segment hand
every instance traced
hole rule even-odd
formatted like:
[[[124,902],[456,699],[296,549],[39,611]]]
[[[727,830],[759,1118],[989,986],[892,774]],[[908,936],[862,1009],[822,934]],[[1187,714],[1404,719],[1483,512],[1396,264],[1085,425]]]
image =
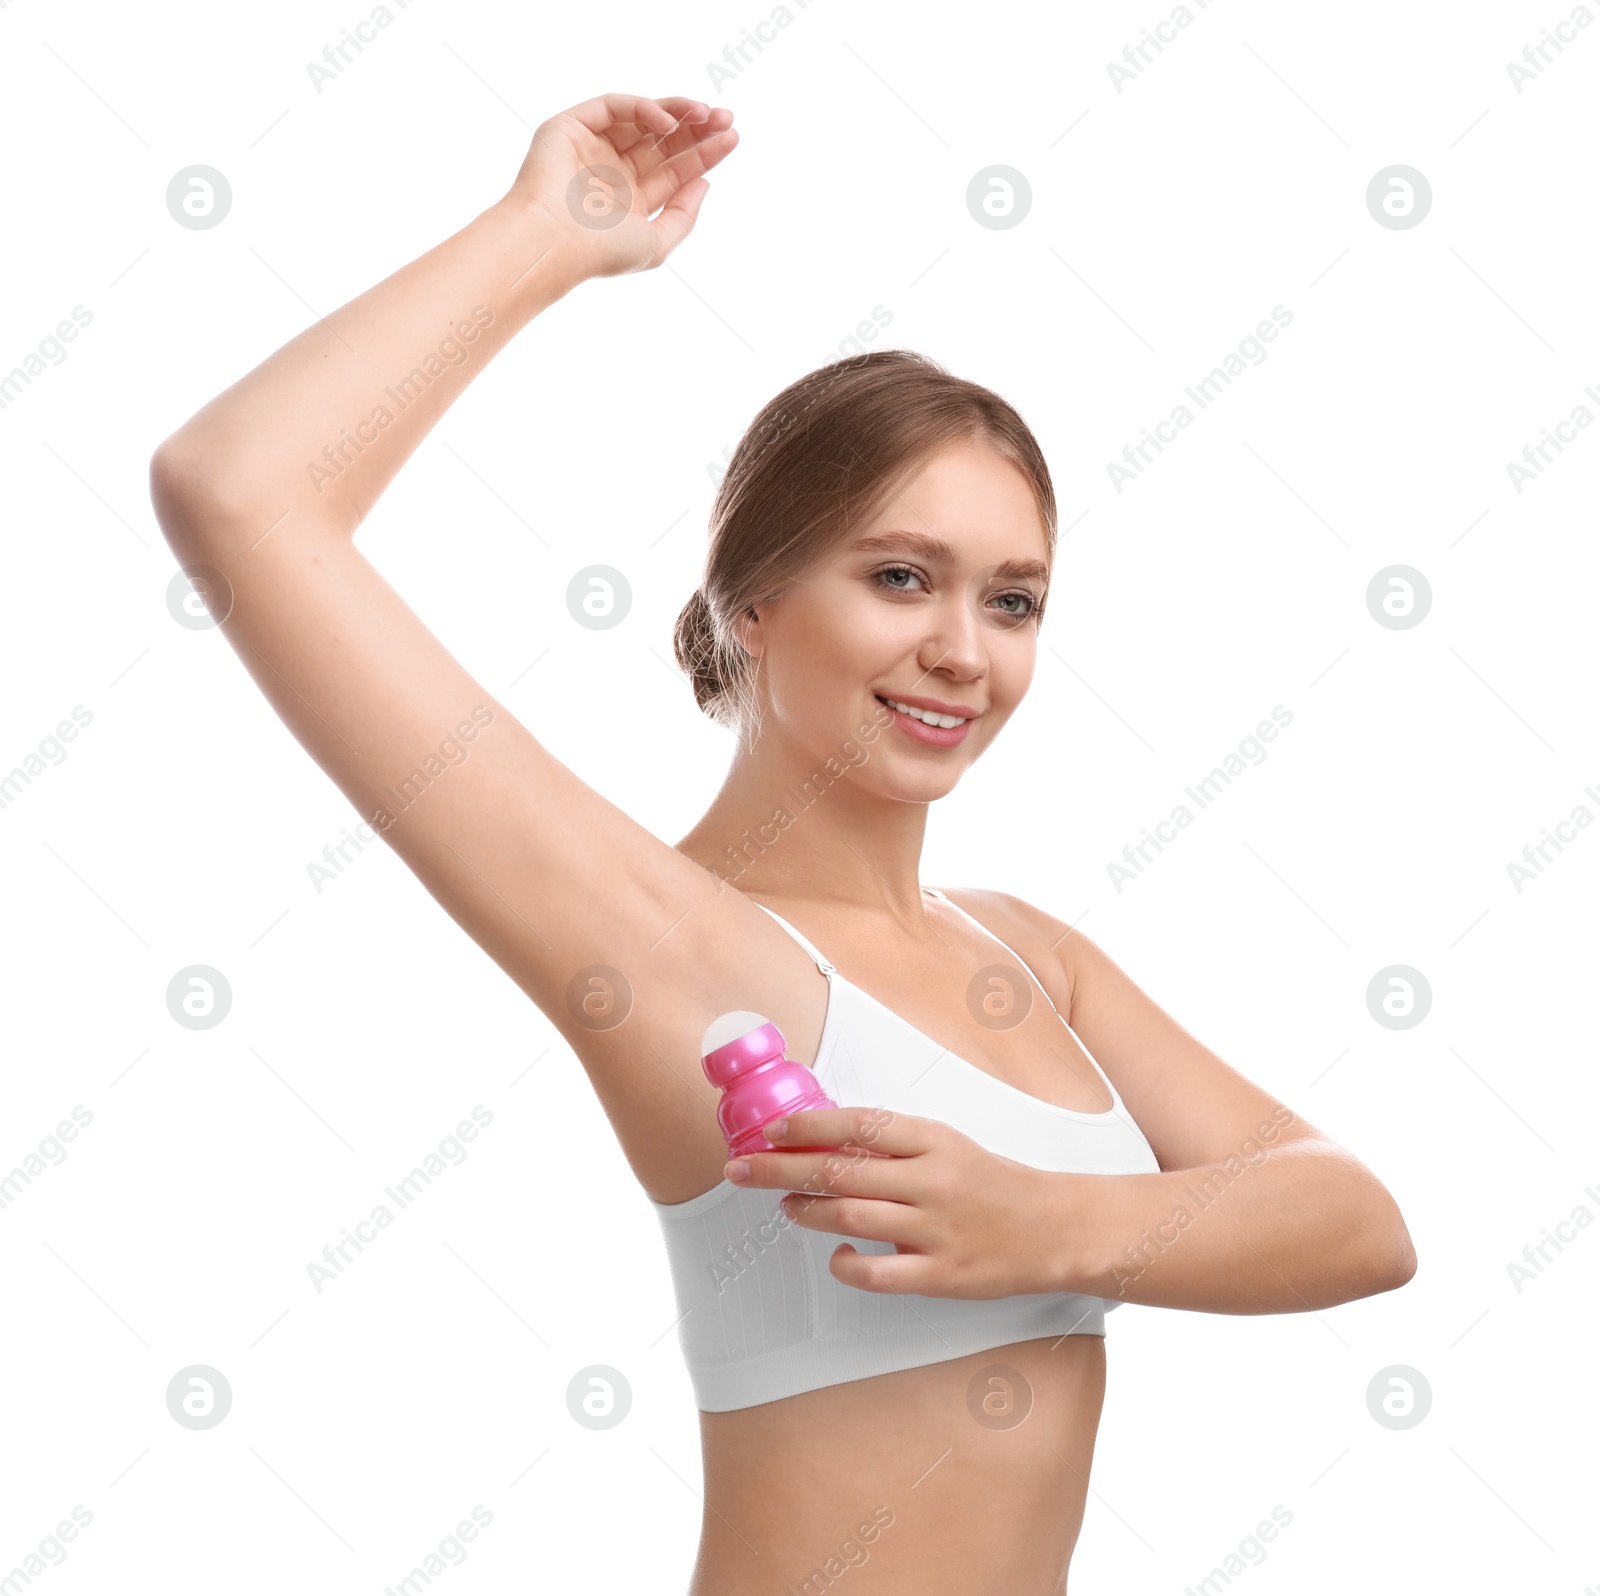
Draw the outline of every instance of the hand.
[[[1070,1184],[1089,1178],[1048,1172],[996,1155],[944,1122],[880,1109],[850,1107],[801,1111],[764,1128],[773,1143],[836,1147],[832,1152],[756,1152],[744,1156],[750,1172],[737,1180],[730,1162],[727,1177],[741,1187],[788,1188],[782,1206],[794,1222],[806,1228],[895,1244],[896,1256],[864,1254],[845,1243],[831,1254],[830,1273],[840,1282],[866,1291],[974,1299],[1071,1289],[1066,1273],[1066,1218],[1089,1188],[1069,1193]]]
[[[731,128],[733,112],[680,96],[659,98],[607,93],[555,115],[539,126],[507,199],[542,212],[556,228],[574,280],[621,274],[658,266],[690,232],[709,186],[703,175],[732,151],[739,137]]]

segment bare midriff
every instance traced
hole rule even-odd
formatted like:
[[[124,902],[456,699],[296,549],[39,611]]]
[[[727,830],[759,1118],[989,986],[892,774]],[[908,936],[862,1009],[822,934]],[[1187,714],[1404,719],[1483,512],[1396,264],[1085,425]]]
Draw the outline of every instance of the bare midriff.
[[[1105,1383],[1105,1337],[1076,1333],[1003,1345],[942,1362],[852,1381],[733,1411],[700,1413],[706,1493],[701,1539],[689,1596],[820,1596],[837,1588],[854,1596],[965,1596],[999,1590],[1010,1596],[1061,1596],[1082,1519]]]

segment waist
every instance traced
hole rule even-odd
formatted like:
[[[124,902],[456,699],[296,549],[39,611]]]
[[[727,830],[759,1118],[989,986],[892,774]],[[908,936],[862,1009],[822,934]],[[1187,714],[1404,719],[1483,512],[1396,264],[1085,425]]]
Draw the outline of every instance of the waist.
[[[793,1592],[830,1589],[841,1569],[877,1565],[878,1577],[932,1596],[1001,1588],[1017,1596],[1058,1592],[1081,1522],[1105,1384],[1105,1341],[1099,1336],[1072,1334],[991,1346],[961,1357],[821,1388],[752,1407],[700,1414],[706,1512],[693,1596],[787,1596]]]

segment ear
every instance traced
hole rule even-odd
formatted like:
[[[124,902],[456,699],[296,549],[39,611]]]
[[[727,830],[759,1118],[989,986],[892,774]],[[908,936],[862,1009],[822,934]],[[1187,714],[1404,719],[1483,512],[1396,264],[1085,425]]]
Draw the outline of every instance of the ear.
[[[764,651],[764,643],[761,620],[756,607],[750,606],[734,621],[733,632],[736,640],[751,658],[760,659]]]

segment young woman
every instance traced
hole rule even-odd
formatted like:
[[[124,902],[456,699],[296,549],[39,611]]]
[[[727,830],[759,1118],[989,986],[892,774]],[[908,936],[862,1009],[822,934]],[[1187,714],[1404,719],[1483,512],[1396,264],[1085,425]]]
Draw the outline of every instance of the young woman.
[[[151,491],[164,532],[258,684],[304,746],[438,899],[559,1028],[584,1066],[663,1228],[683,1313],[680,1332],[701,1412],[706,1504],[694,1596],[825,1589],[848,1568],[852,1591],[1060,1593],[1081,1519],[1104,1386],[1105,1312],[1124,1301],[1232,1313],[1305,1311],[1394,1288],[1412,1276],[1415,1254],[1394,1200],[1362,1165],[1187,1034],[1089,940],[1043,910],[999,891],[938,892],[917,879],[928,808],[995,739],[1029,687],[1056,539],[1050,478],[1032,434],[1004,400],[907,352],[881,351],[810,374],[769,405],[743,439],[716,499],[706,583],[682,612],[675,643],[701,706],[740,733],[734,763],[710,811],[675,848],[652,836],[579,780],[460,667],[356,548],[353,536],[390,480],[466,384],[522,325],[583,281],[654,267],[690,233],[714,168],[736,145],[731,113],[690,100],[608,94],[544,121],[509,193],[452,237],[303,333],[201,410],[154,454]],[[731,1009],[769,1016],[839,1107],[800,1115],[741,1171],[729,1164],[698,1052],[708,1024]],[[633,373],[616,388],[619,408],[662,401]]]

